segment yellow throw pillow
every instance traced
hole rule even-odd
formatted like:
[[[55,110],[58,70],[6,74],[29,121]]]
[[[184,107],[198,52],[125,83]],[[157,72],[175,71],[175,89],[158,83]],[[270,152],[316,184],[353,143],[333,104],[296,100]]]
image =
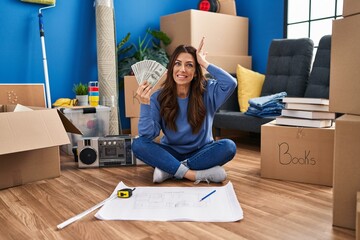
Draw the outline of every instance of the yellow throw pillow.
[[[248,100],[252,98],[259,97],[260,97],[261,92],[265,77],[265,75],[259,73],[243,67],[242,66],[238,64],[237,67],[236,71],[238,83],[238,100],[241,112],[246,112],[249,106]]]

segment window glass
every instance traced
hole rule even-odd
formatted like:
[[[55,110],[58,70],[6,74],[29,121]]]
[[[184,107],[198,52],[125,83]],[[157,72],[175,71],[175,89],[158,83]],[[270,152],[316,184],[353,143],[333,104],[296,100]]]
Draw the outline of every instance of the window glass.
[[[297,22],[304,21],[308,20],[309,16],[309,0],[288,0],[288,23],[292,23]]]
[[[310,38],[314,41],[314,45],[317,46],[318,46],[319,40],[320,40],[322,36],[331,34],[332,32],[332,23],[333,19],[323,19],[325,20],[312,21],[310,24]]]
[[[312,1],[311,2],[311,19],[316,19],[330,17],[335,15],[335,0],[314,0]]]
[[[343,0],[337,0],[337,16],[344,14],[343,13]]]
[[[308,35],[309,27],[309,23],[307,22],[303,23],[300,23],[296,24],[288,25],[287,34],[287,38],[291,39],[302,38],[307,37]]]
[[[312,39],[316,48],[321,37],[328,34],[332,34],[332,21],[342,17],[343,4],[343,0],[287,0],[287,22],[286,26],[287,34],[287,38],[295,38],[308,37]]]

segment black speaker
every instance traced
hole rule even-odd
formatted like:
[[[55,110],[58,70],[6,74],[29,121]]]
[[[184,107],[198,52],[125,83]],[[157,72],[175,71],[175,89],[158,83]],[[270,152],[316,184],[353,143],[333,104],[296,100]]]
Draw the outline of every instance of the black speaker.
[[[78,155],[78,164],[79,168],[99,167],[99,156],[98,151],[99,153],[98,146],[98,138],[94,137],[95,138],[89,138],[78,141],[78,145],[77,149]]]
[[[90,147],[88,147],[83,149],[82,149],[79,155],[79,159],[80,158],[82,163],[88,165],[90,165],[94,163],[97,159],[97,151],[94,149]]]

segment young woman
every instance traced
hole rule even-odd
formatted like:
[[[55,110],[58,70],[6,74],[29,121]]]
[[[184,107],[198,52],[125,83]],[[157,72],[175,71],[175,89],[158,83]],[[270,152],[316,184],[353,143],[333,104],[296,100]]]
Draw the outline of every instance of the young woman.
[[[180,179],[185,178],[192,181],[223,182],[226,178],[226,173],[222,166],[233,158],[236,152],[236,144],[231,140],[225,138],[215,142],[212,135],[213,118],[216,111],[234,90],[237,84],[236,79],[223,70],[209,63],[206,59],[206,54],[203,50],[204,37],[197,50],[191,46],[181,45],[176,48],[170,60],[166,79],[159,90],[153,93],[150,84],[144,81],[137,90],[137,94],[140,98],[140,117],[138,126],[139,137],[133,140],[132,149],[136,157],[154,168],[153,181],[159,183],[173,177]],[[203,75],[202,68],[206,69],[215,79],[206,80]],[[153,141],[159,134],[161,129],[164,135],[159,143]]]

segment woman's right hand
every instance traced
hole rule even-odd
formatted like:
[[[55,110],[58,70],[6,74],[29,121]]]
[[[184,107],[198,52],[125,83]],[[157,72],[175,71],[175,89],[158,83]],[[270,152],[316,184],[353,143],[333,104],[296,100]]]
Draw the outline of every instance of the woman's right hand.
[[[147,81],[144,81],[144,82],[140,84],[136,92],[136,95],[140,97],[140,102],[141,104],[145,104],[149,105],[150,103],[150,99],[152,87]]]

